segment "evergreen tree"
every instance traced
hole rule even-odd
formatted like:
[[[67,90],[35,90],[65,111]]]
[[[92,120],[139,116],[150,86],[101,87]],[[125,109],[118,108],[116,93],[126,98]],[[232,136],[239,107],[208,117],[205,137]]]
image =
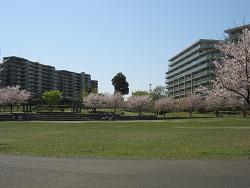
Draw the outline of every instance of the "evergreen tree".
[[[119,92],[120,93],[123,95],[125,95],[129,93],[129,85],[127,81],[126,80],[126,76],[125,76],[120,72],[112,79],[112,83],[114,87],[115,93]]]

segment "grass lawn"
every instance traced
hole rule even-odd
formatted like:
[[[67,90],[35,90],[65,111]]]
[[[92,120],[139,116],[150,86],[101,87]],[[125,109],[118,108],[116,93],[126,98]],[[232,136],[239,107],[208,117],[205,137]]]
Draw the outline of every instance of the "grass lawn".
[[[157,159],[237,159],[250,159],[250,119],[236,118],[211,118],[207,119],[193,119],[139,122],[117,122],[113,121],[99,122],[4,122],[0,122],[0,153],[44,156],[67,157],[87,157],[122,158]]]

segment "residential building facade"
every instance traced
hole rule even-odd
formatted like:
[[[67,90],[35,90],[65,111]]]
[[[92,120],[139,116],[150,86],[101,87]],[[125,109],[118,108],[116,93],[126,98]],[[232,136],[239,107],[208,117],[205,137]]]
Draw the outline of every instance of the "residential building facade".
[[[176,98],[180,98],[186,96],[190,94],[200,85],[207,85],[211,79],[213,75],[213,71],[212,60],[215,54],[219,53],[215,48],[215,44],[219,42],[218,40],[213,40],[201,39],[196,42],[173,57],[169,61],[169,68],[166,74],[166,82],[167,86],[168,96]]]
[[[236,40],[240,37],[239,36],[242,32],[242,30],[246,28],[250,30],[250,24],[246,24],[248,25],[245,25],[229,29],[225,30],[224,32],[228,35],[228,39],[231,40]]]
[[[92,80],[90,75],[83,72],[81,73],[77,73],[64,70],[56,70],[55,67],[41,64],[37,62],[33,62],[23,58],[12,56],[10,57],[4,57],[1,66],[2,67],[0,75],[0,87],[20,85],[22,89],[30,91],[35,98],[40,97],[43,92],[50,90],[57,89],[63,93],[63,98],[71,100],[81,97],[83,91],[90,92],[98,89],[98,81]],[[91,85],[93,81],[95,84]]]
[[[168,70],[165,75],[166,81],[165,80],[167,91],[168,96],[176,99],[187,96],[194,92],[197,87],[201,85],[205,86],[206,85],[210,84],[210,82],[214,77],[214,67],[213,62],[215,58],[221,55],[219,51],[217,50],[215,46],[220,40],[201,39],[196,42],[190,46],[180,52],[173,57],[169,61],[169,66]],[[242,29],[246,28],[250,29],[250,24],[230,29],[224,31],[228,36],[226,40],[236,40],[242,31]]]

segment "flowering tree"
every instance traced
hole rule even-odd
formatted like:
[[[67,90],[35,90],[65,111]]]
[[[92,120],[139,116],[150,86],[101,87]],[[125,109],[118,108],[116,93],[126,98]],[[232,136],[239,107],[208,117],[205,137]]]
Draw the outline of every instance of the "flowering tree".
[[[196,94],[192,94],[184,98],[182,98],[180,99],[179,104],[181,109],[186,111],[189,112],[190,119],[192,117],[192,113],[193,111],[198,109],[198,108],[201,104],[201,99],[200,95]]]
[[[155,109],[157,112],[161,112],[164,114],[164,118],[166,114],[168,111],[173,111],[175,107],[174,99],[166,97],[161,99],[160,99],[155,102]]]
[[[219,117],[219,111],[223,109],[224,108],[229,107],[229,103],[227,98],[226,95],[220,95],[213,93],[210,91],[208,91],[205,99],[206,109],[210,111],[215,111],[217,117]]]
[[[250,32],[248,29],[244,29],[241,34],[237,40],[227,40],[222,42],[217,45],[217,47],[222,53],[222,57],[218,60],[214,62],[216,69],[216,79],[212,83],[212,89],[214,92],[219,94],[227,91],[240,98],[247,104],[250,105]]]
[[[231,100],[231,106],[235,109],[237,109],[241,111],[243,115],[243,117],[246,117],[247,111],[247,110],[249,106],[243,98],[237,96],[233,96],[233,101],[231,98],[230,102]]]
[[[83,99],[83,102],[86,106],[87,107],[91,108],[93,112],[97,112],[96,111],[97,108],[101,108],[104,107],[105,103],[105,100],[103,95],[94,93],[89,94],[86,98],[85,96]]]
[[[116,111],[116,109],[122,108],[124,104],[124,97],[119,93],[115,93],[112,95],[106,95],[104,96],[105,104],[108,108],[113,108],[115,113]]]
[[[247,104],[245,99],[234,93],[230,91],[224,89],[218,90],[213,89],[209,89],[205,87],[201,86],[198,90],[201,94],[202,93],[206,95],[205,103],[206,101],[206,106],[207,110],[214,110],[216,113],[217,118],[219,115],[219,111],[225,109],[225,108],[238,109],[242,111],[244,117],[246,117],[246,115],[248,104]]]
[[[1,89],[0,90],[0,103],[9,105],[10,106],[11,114],[13,111],[13,105],[25,103],[27,100],[31,98],[31,93],[25,90],[20,89],[20,86],[14,86],[12,87],[8,86]]]
[[[141,116],[142,111],[146,110],[150,108],[151,102],[150,96],[147,95],[143,96],[133,96],[133,95],[128,98],[127,103],[128,108],[133,109],[131,110],[137,111]]]

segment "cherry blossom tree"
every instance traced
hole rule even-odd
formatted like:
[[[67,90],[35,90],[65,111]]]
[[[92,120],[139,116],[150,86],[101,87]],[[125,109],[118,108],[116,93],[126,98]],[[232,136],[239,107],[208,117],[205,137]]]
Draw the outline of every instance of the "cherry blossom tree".
[[[111,108],[113,108],[115,113],[116,111],[116,109],[122,108],[124,105],[124,98],[121,94],[116,92],[117,93],[115,93],[112,95],[108,94],[104,96],[105,103],[106,107]]]
[[[188,96],[180,99],[179,104],[181,110],[185,110],[185,111],[189,112],[189,116],[190,118],[192,117],[192,113],[193,111],[198,109],[199,106],[201,106],[201,99],[200,95],[196,94],[192,94]]]
[[[90,93],[88,96],[83,98],[83,103],[84,103],[86,107],[91,108],[93,112],[97,112],[96,111],[97,108],[101,108],[104,107],[105,103],[105,99],[103,95],[94,93]]]
[[[27,102],[27,100],[31,98],[31,93],[25,90],[23,90],[19,87],[21,86],[8,86],[1,89],[0,90],[0,103],[5,104],[10,106],[11,113],[13,113],[13,105],[21,104]]]
[[[247,114],[247,110],[249,107],[249,106],[243,98],[237,96],[233,96],[233,101],[231,98],[230,102],[231,100],[231,105],[234,109],[238,110],[237,109],[241,111],[243,115],[244,119],[245,118]]]
[[[162,112],[164,114],[164,118],[166,114],[168,111],[173,111],[175,107],[174,99],[167,97],[164,98],[160,99],[155,102],[155,106],[154,106],[156,111],[158,112]]]
[[[205,105],[207,110],[210,111],[215,111],[216,117],[219,117],[219,111],[224,109],[225,108],[229,107],[229,103],[227,98],[226,95],[221,95],[215,94],[211,92],[210,92],[208,93],[207,94],[205,100]]]
[[[207,110],[214,110],[216,113],[217,118],[219,115],[219,111],[225,109],[237,109],[242,111],[243,117],[246,117],[246,114],[248,106],[245,99],[234,93],[230,91],[223,89],[218,90],[210,89],[202,86],[198,89],[199,93],[205,94],[206,98],[205,100],[206,102],[206,106]]]
[[[140,116],[143,110],[144,111],[150,108],[151,105],[151,101],[150,96],[147,95],[143,96],[132,96],[134,95],[130,96],[127,100],[127,106],[128,108],[138,112],[139,114]]]
[[[212,90],[216,93],[220,94],[221,93],[225,93],[226,90],[239,98],[241,98],[246,104],[250,105],[250,32],[248,29],[244,29],[241,34],[237,40],[226,40],[218,44],[217,47],[222,53],[222,57],[218,60],[214,62],[215,68],[216,66],[216,71],[215,75],[216,77],[214,81],[212,81]]]
[[[230,108],[236,110],[240,110],[242,113],[244,118],[245,116],[246,118],[247,110],[249,107],[249,105],[245,102],[247,101],[243,99],[245,98],[240,97],[234,93],[230,92],[227,92],[226,98],[226,102]]]

